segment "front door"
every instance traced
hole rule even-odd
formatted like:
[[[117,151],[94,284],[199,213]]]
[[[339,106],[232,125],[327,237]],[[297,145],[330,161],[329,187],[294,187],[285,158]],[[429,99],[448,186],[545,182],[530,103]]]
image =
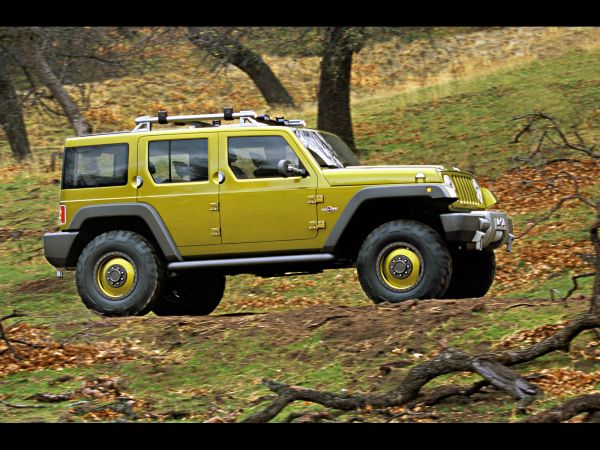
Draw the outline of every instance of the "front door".
[[[218,171],[218,140],[217,133],[195,134],[179,134],[140,138],[138,146],[138,172],[144,182],[138,190],[138,201],[150,204],[157,210],[178,247],[205,245],[221,243],[218,204],[218,182],[209,175]]]
[[[317,211],[315,203],[310,201],[310,197],[316,194],[317,176],[304,158],[293,139],[284,132],[278,131],[250,131],[244,128],[243,136],[234,130],[220,132],[219,143],[219,167],[224,176],[219,192],[222,244],[288,241],[314,239],[317,235]],[[277,167],[279,160],[289,160],[297,167],[307,170],[308,176],[282,177],[278,172]]]

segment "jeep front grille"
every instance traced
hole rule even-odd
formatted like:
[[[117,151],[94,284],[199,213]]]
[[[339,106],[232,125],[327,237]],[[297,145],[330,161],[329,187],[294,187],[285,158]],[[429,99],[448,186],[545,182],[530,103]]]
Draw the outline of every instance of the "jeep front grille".
[[[465,208],[469,209],[474,208],[483,208],[483,204],[478,201],[476,191],[472,181],[474,177],[461,173],[451,172],[446,174],[449,175],[456,188],[457,193],[459,200],[452,204],[451,207],[456,208]]]

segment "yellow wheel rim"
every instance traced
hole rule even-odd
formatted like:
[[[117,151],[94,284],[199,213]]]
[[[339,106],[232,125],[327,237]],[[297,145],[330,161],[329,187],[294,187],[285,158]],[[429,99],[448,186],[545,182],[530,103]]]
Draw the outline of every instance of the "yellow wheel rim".
[[[119,256],[115,256],[107,258],[97,266],[96,278],[99,289],[104,296],[114,299],[119,299],[129,294],[133,289],[135,282],[136,274],[134,265],[129,261],[123,257]]]
[[[415,286],[421,278],[421,259],[418,253],[406,247],[395,247],[384,253],[380,260],[379,268],[382,279],[390,288],[397,290],[408,290]]]

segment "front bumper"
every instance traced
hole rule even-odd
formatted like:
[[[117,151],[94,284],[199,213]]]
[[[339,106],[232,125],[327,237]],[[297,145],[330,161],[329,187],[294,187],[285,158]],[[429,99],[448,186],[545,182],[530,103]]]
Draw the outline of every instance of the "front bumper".
[[[514,238],[512,221],[506,213],[494,211],[480,211],[482,212],[459,213],[452,213],[440,215],[446,238],[449,241],[464,243],[468,248],[477,250],[492,249],[505,245],[508,252],[512,252],[512,246]]]
[[[44,247],[44,254],[49,263],[58,268],[66,268],[67,260],[69,253],[78,234],[78,232],[59,232],[55,233],[47,233],[43,235]]]

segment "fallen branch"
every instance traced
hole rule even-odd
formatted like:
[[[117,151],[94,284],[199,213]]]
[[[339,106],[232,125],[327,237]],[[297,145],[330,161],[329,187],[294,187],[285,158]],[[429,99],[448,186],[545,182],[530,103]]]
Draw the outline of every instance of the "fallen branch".
[[[411,401],[417,399],[421,389],[430,381],[439,376],[456,372],[466,372],[477,373],[491,384],[504,391],[519,401],[519,405],[522,410],[539,392],[539,388],[526,380],[507,366],[524,363],[557,350],[568,351],[572,339],[585,330],[592,329],[600,326],[600,317],[587,314],[568,324],[558,332],[540,342],[523,349],[516,349],[472,355],[452,347],[447,348],[430,360],[411,368],[397,388],[378,395],[335,393],[290,385],[263,378],[263,383],[277,395],[274,401],[263,410],[246,418],[243,422],[266,422],[274,418],[289,404],[295,401],[305,401],[320,404],[326,407],[345,411],[371,408],[386,408],[396,406],[402,406]]]
[[[415,416],[421,419],[427,418],[430,419],[437,419],[438,417],[436,414],[428,412],[417,412],[413,411],[408,408],[407,409],[401,412],[394,414],[393,413],[387,421],[386,419],[386,423],[390,423],[391,422],[395,419],[399,417],[408,416]]]
[[[10,338],[9,341],[12,343],[16,343],[20,344],[25,345],[32,348],[45,348],[45,346],[43,345],[36,344],[25,341],[18,339],[14,339]]]
[[[590,394],[574,398],[567,401],[560,405],[543,412],[536,414],[521,421],[525,423],[554,423],[563,422],[582,413],[588,413],[592,414],[600,411],[600,394]]]
[[[48,406],[42,405],[36,405],[16,404],[10,403],[0,399],[0,403],[8,407],[19,409],[32,408],[45,408]]]
[[[311,321],[307,322],[305,325],[306,328],[311,329],[315,329],[320,327],[332,320],[343,318],[347,318],[351,316],[345,315],[334,315],[325,318],[315,323],[311,323]]]
[[[306,423],[320,423],[325,421],[328,422],[337,422],[330,413],[326,412],[305,411],[303,412],[296,412],[292,413],[285,419],[284,423],[290,423],[297,419],[302,419],[297,422]]]
[[[529,303],[518,303],[516,304],[510,305],[504,308],[506,310],[519,307],[526,307],[524,306],[531,307],[536,306],[536,305]]]
[[[455,396],[469,397],[481,391],[481,389],[491,384],[489,381],[484,379],[476,382],[469,386],[457,385],[445,385],[435,389],[424,398],[418,401],[414,401],[406,405],[410,408],[419,403],[421,403],[427,406],[432,406],[448,398]]]
[[[72,392],[66,392],[68,393],[57,394],[45,393],[41,393],[35,394],[26,398],[28,400],[35,400],[39,402],[48,403],[56,403],[71,400],[75,397],[76,393]]]

